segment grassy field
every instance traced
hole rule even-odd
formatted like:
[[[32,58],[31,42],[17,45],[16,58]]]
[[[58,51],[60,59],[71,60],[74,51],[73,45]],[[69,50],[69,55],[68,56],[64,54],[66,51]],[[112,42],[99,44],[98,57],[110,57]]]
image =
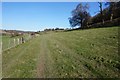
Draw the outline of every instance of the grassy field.
[[[2,48],[3,51],[7,50],[7,49],[12,47],[18,44],[17,39],[18,38],[25,37],[23,38],[28,39],[29,35],[28,34],[24,34],[26,35],[23,35],[12,37],[9,35],[5,35],[1,37],[2,39],[2,45],[3,43]],[[14,43],[14,39],[16,39],[15,45]]]
[[[39,77],[46,78],[64,78],[74,77],[86,78],[101,77],[99,78],[105,77],[103,78],[109,77],[111,78],[120,77],[120,56],[118,53],[118,42],[118,28],[120,27],[113,27],[109,28],[98,28],[94,29],[82,30],[63,32],[49,32],[45,34],[43,34],[29,41],[9,50],[3,52],[2,56],[3,58],[3,66],[2,64],[3,70],[3,77],[6,78],[41,78]]]

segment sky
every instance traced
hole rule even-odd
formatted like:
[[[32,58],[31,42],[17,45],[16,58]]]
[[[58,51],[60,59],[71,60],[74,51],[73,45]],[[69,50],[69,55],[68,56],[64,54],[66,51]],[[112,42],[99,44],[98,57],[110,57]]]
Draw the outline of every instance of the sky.
[[[78,2],[3,2],[2,5],[2,29],[12,30],[16,30],[33,31],[41,31],[47,28],[58,28],[56,27],[63,28],[70,28],[69,20],[68,19],[71,15],[71,11],[80,3]],[[92,16],[93,16],[98,13],[99,9],[99,6],[97,2],[88,2],[90,9],[89,7],[89,11],[91,15]],[[82,2],[84,5],[85,3],[84,1],[84,3]],[[102,7],[105,8],[105,6]]]

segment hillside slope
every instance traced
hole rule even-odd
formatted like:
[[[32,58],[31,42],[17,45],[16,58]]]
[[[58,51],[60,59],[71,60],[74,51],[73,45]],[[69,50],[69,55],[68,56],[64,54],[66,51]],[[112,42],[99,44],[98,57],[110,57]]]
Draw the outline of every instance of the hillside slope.
[[[9,50],[3,52],[3,77],[20,78],[35,78],[40,77],[51,78],[55,77],[56,78],[61,77],[59,78],[68,77],[80,77],[84,78],[101,77],[120,77],[120,56],[118,53],[118,28],[120,27],[111,27],[109,28],[98,28],[94,29],[82,30],[63,32],[49,32],[45,34],[43,34],[23,44]]]

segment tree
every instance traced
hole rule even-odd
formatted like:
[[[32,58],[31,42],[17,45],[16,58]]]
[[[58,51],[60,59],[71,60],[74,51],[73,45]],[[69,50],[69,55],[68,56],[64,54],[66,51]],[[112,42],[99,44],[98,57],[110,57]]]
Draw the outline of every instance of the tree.
[[[110,15],[110,19],[112,22],[113,18],[115,18],[120,17],[119,15],[120,13],[120,1],[118,2],[108,2],[104,5],[109,5],[108,9],[109,8],[108,12],[109,10]]]
[[[102,5],[103,7],[102,2],[98,2],[99,4],[101,16],[103,24],[104,24],[104,21],[103,12]]]
[[[88,13],[85,18],[83,22],[83,26],[84,28],[88,28],[88,25],[91,21],[91,17],[89,13]]]
[[[76,8],[72,11],[72,17],[69,18],[69,22],[71,26],[71,27],[80,26],[80,28],[84,28],[83,22],[86,20],[87,21],[86,19],[89,18],[87,17],[91,15],[87,12],[87,11],[89,7],[88,8],[88,4],[82,5],[81,3],[79,4],[78,4]],[[85,23],[87,24],[87,22]]]

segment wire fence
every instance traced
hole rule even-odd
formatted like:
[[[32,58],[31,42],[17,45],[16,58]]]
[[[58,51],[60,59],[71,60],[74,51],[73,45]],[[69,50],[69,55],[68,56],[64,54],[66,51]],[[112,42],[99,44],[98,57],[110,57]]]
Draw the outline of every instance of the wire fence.
[[[26,35],[28,36],[22,36],[10,38],[11,37],[4,37],[2,40],[2,51],[5,51],[14,47],[16,47],[16,46],[26,42],[33,38],[33,37],[29,35],[30,36]]]

